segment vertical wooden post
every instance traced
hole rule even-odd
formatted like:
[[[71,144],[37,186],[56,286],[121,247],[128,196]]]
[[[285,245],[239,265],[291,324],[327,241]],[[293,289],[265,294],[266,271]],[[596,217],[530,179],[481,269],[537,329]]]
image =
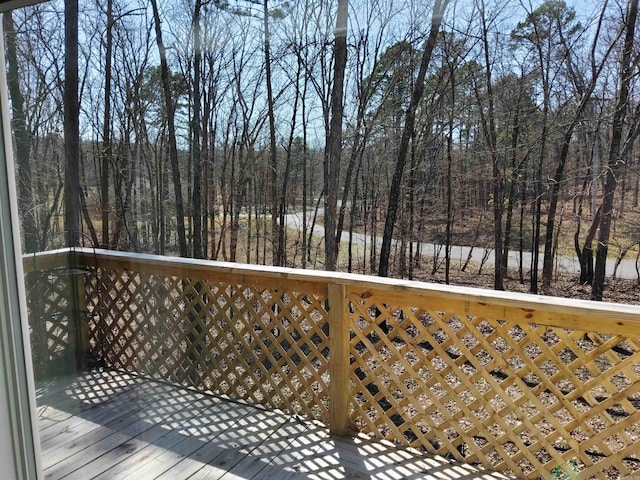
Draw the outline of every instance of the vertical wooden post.
[[[87,314],[86,310],[87,306],[87,299],[85,287],[85,283],[86,279],[84,275],[78,275],[74,277],[76,285],[78,308],[76,311],[77,319],[77,324],[79,329],[78,334],[78,345],[79,365],[82,369],[86,368],[88,352],[89,350],[89,328]]]
[[[330,422],[330,431],[332,435],[345,436],[349,428],[349,397],[350,393],[349,382],[350,359],[349,354],[349,326],[348,303],[346,297],[346,289],[344,285],[328,284],[329,311],[328,315],[330,356],[329,360],[330,382],[329,388],[330,400],[329,416]]]
[[[76,366],[80,372],[87,368],[87,358],[89,347],[89,334],[86,314],[87,300],[85,285],[86,278],[82,268],[79,264],[76,251],[71,250],[69,254],[69,258],[68,262],[70,274],[68,279],[71,283],[72,307],[72,317],[70,321],[74,322],[75,326],[76,340]]]

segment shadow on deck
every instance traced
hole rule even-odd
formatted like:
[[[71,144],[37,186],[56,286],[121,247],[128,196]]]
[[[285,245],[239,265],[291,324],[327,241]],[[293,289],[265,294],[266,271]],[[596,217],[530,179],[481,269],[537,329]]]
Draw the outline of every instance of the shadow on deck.
[[[442,457],[433,457],[363,438],[338,438],[330,436],[326,427],[316,422],[208,394],[115,371],[102,371],[58,379],[54,382],[39,385],[37,393],[40,437],[45,478],[56,479],[183,479],[313,479],[490,479],[507,478],[499,474],[483,472],[471,466],[453,463]]]

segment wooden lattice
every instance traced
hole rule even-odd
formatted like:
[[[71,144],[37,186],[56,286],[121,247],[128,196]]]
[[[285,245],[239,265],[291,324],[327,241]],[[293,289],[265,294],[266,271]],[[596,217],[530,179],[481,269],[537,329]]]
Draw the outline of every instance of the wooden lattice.
[[[570,329],[548,327],[420,307],[418,298],[412,307],[388,304],[383,295],[364,298],[351,295],[353,337],[351,341],[352,365],[352,422],[360,429],[382,437],[470,463],[478,463],[493,470],[507,471],[520,477],[537,478],[552,475],[562,478],[580,473],[580,478],[622,478],[640,471],[640,460],[637,443],[640,437],[640,342],[635,338]]]
[[[323,419],[327,419],[328,401],[328,348],[325,299],[322,295],[211,280],[152,274],[123,269],[101,268],[96,286],[105,293],[88,297],[95,299],[91,309],[100,313],[90,329],[91,340],[101,348],[100,355],[106,364],[268,406]]]
[[[623,478],[640,474],[640,457],[636,443],[640,440],[640,308],[474,290],[320,272],[307,272],[101,252],[97,253],[98,276],[87,285],[88,310],[93,313],[89,339],[104,364],[328,421],[334,433],[345,434],[348,428],[458,460],[526,478]]]
[[[33,365],[37,378],[43,378],[50,375],[67,371],[75,366],[78,326],[71,299],[73,294],[72,278],[58,275],[52,275],[47,270],[28,272],[25,279]]]

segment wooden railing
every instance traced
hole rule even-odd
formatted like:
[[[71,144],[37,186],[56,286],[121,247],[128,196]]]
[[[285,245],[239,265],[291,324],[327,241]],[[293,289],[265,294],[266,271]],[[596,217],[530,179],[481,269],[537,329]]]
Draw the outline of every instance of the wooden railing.
[[[84,249],[76,253],[78,263],[95,271],[84,276],[90,349],[96,365],[132,371],[325,421],[336,435],[356,431],[525,478],[621,478],[640,473],[640,307],[597,303],[343,274],[170,258]]]

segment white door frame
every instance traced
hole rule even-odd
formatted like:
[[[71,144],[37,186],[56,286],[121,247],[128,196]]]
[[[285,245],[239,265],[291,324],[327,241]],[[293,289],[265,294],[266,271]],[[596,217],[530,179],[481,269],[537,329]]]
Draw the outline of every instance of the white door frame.
[[[35,393],[26,308],[26,301],[19,229],[16,188],[5,64],[4,36],[0,14],[0,241],[0,475],[4,479],[28,480],[41,478],[40,453],[38,434]],[[1,4],[0,10],[6,10],[5,4]],[[20,2],[9,2],[13,7]]]

